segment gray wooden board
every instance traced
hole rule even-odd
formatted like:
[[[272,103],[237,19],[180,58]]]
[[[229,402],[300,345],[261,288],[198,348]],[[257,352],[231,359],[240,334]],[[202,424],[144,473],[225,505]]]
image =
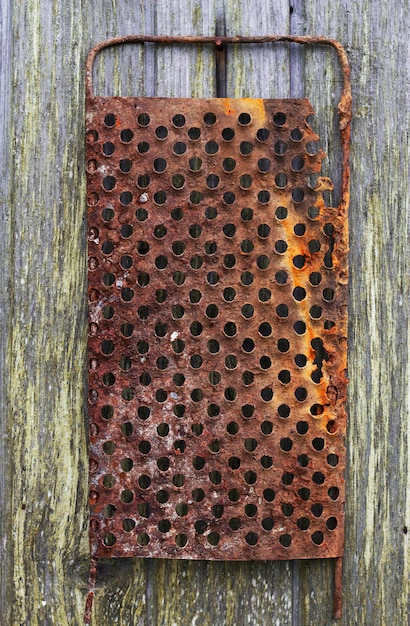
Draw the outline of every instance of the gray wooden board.
[[[409,277],[408,221],[409,203],[409,3],[386,3],[379,0],[345,0],[339,3],[311,0],[277,1],[123,0],[79,1],[2,0],[0,11],[2,39],[0,113],[2,223],[0,249],[2,267],[0,353],[1,379],[0,487],[1,535],[0,624],[69,625],[81,623],[88,576],[86,402],[86,263],[83,72],[86,53],[97,41],[122,34],[214,34],[217,23],[228,34],[317,34],[337,38],[345,45],[352,67],[354,105],[350,223],[351,254],[348,460],[343,624],[402,626],[407,623],[409,590],[409,471],[408,361]],[[94,612],[94,624],[153,625],[330,625],[331,621],[332,563],[320,561],[289,563],[199,563],[141,560],[104,560],[100,565]],[[247,46],[228,52],[227,96],[309,97],[316,111],[316,127],[327,155],[323,168],[336,182],[335,199],[340,178],[340,153],[334,108],[340,92],[341,76],[333,52],[277,45],[257,49]],[[96,63],[96,93],[122,95],[215,96],[214,52],[208,47],[170,49],[148,45],[103,52]]]

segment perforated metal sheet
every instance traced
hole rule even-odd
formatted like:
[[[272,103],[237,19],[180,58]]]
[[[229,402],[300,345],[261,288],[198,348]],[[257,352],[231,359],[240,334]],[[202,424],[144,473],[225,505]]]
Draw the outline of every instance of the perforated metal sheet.
[[[308,100],[90,98],[87,111],[87,191],[89,238],[89,373],[91,546],[93,557],[126,556],[208,559],[285,559],[341,556],[343,551],[346,330],[346,216],[343,209],[327,207],[323,196],[331,181],[318,178],[323,155],[307,119],[313,112]]]

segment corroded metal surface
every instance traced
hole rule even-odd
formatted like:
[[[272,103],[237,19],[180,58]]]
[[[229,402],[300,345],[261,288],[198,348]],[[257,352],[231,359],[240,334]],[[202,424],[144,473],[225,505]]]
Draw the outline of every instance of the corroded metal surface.
[[[93,557],[128,556],[209,559],[284,559],[340,556],[343,552],[344,481],[345,455],[347,229],[344,202],[336,210],[324,203],[331,181],[319,177],[322,155],[306,118],[314,112],[307,100],[88,98],[87,141],[89,256],[90,477],[91,539]]]

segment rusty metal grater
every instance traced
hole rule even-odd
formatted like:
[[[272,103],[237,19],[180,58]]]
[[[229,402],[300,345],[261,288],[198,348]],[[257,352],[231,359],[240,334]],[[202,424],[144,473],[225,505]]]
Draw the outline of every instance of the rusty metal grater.
[[[167,38],[138,36],[106,41],[95,47],[88,56],[86,113],[89,301],[90,528],[91,557],[152,557],[230,560],[289,559],[342,557],[343,550],[347,312],[347,210],[349,191],[350,88],[349,70],[343,48],[331,39],[299,37],[229,38]],[[324,197],[332,182],[320,177],[322,154],[308,120],[313,110],[307,99],[192,99],[97,97],[92,95],[92,66],[96,53],[118,43],[147,42],[231,44],[244,42],[291,41],[333,45],[341,60],[345,84],[340,106],[344,158],[341,203],[337,208],[326,205]],[[339,559],[335,611],[339,614],[341,563]]]

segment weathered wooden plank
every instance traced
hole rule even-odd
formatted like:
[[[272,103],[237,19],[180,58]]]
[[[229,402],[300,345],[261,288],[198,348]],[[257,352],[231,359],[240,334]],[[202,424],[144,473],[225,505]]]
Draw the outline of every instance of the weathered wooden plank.
[[[13,578],[9,581],[5,605],[7,624],[69,624],[76,620],[83,602],[84,584],[78,575],[86,569],[80,555],[86,555],[86,484],[84,480],[86,454],[84,421],[85,305],[84,295],[85,284],[83,200],[83,148],[81,139],[82,91],[82,72],[80,7],[78,3],[25,2],[12,5],[12,77],[13,83],[10,140],[13,150],[9,175],[12,195],[8,210],[14,233],[10,281],[13,286],[12,326],[6,356],[9,366],[7,415],[12,433],[9,452],[13,474],[8,490],[13,530],[6,559],[13,565]]]
[[[292,623],[292,568],[290,562],[253,562],[255,563],[226,564],[230,580],[235,580],[236,595],[235,610],[228,624],[256,624],[260,625],[277,624],[285,626]],[[290,73],[289,55],[286,46],[269,44],[264,46],[250,45],[227,47],[227,70],[226,93],[228,97],[289,97]],[[277,2],[273,3],[263,0],[250,3],[244,2],[239,4],[228,0],[224,2],[224,15],[227,35],[253,35],[285,33],[289,30],[289,2]],[[238,568],[241,577],[236,581]]]
[[[203,46],[179,46],[165,47],[146,45],[144,55],[138,46],[128,46],[124,49],[103,52],[103,62],[98,69],[99,89],[108,94],[124,95],[124,85],[127,95],[159,95],[171,97],[209,96],[214,94],[214,77],[213,50]],[[175,588],[180,592],[179,581],[180,574],[173,563],[168,561],[153,562],[134,559],[124,565],[124,560],[105,561],[99,572],[93,619],[98,624],[122,623],[127,624],[139,624],[167,623],[157,616],[163,611],[170,614],[180,611],[180,596],[175,596]],[[189,1],[183,2],[159,2],[154,6],[149,2],[144,3],[144,15],[138,17],[134,14],[133,21],[126,20],[127,7],[117,7],[116,24],[99,39],[120,34],[117,24],[123,20],[127,25],[128,33],[165,34],[213,34],[214,22],[213,18],[214,2]],[[202,590],[205,586],[204,564],[180,563],[179,570],[196,573],[202,579]],[[137,85],[133,85],[130,78],[136,71],[140,71]],[[112,79],[120,71],[121,81]],[[138,22],[143,18],[145,25],[143,30]],[[168,582],[167,586],[162,583],[163,578]],[[162,596],[158,600],[158,589]],[[217,585],[217,579],[210,584]],[[119,54],[123,59],[118,62]],[[146,70],[142,74],[141,66]],[[143,579],[146,585],[142,589]]]
[[[348,435],[348,459],[346,521],[346,553],[344,561],[344,624],[406,624],[408,619],[409,579],[409,555],[408,536],[403,531],[409,521],[409,465],[408,432],[409,415],[408,396],[409,367],[407,343],[408,330],[409,268],[403,240],[408,232],[408,212],[402,208],[409,205],[409,163],[406,134],[408,123],[408,77],[405,61],[408,56],[408,31],[401,26],[408,21],[408,6],[394,12],[391,6],[376,1],[344,3],[324,7],[322,2],[294,2],[294,29],[297,34],[322,33],[340,40],[347,47],[352,67],[354,109],[352,159],[352,198],[350,212],[351,279],[349,344],[350,416]],[[336,121],[329,108],[341,85],[333,53],[307,50],[303,62],[307,94],[316,108],[322,147],[330,154],[324,165],[335,181],[340,180],[340,148],[334,141]],[[295,606],[297,624],[327,624],[332,623],[329,608],[329,569],[312,562],[297,566],[299,594]]]
[[[8,348],[11,324],[10,315],[12,293],[10,279],[11,251],[13,247],[9,209],[11,192],[9,174],[11,152],[10,133],[11,88],[11,2],[2,2],[0,6],[0,38],[2,42],[2,53],[0,57],[0,149],[2,157],[0,164],[0,202],[2,218],[2,224],[0,228],[0,263],[2,270],[0,274],[0,416],[0,557],[0,608],[0,622],[9,620],[10,614],[7,605],[7,593],[12,573],[12,561],[8,557],[10,549],[12,521],[10,513],[11,500],[9,487],[12,470],[8,451],[10,440],[10,422],[7,418],[8,410],[8,383],[9,377]]]
[[[335,188],[330,201],[335,205],[340,198],[341,168],[341,144],[338,124],[337,105],[341,91],[341,74],[336,53],[332,48],[291,46],[290,50],[291,64],[291,97],[308,97],[315,111],[311,124],[320,137],[319,146],[326,154],[322,167],[323,175],[330,176],[334,183]],[[295,561],[293,569],[294,583],[294,600],[293,609],[295,622],[299,624],[313,623],[324,626],[339,623],[332,618],[334,565],[333,560]],[[323,29],[320,19],[331,21],[330,11],[326,11],[326,18],[318,7],[311,8],[300,0],[296,0],[292,2],[291,25],[291,33],[297,35],[309,35],[324,34],[332,36],[327,28]],[[343,23],[343,8],[339,7],[338,21]],[[342,27],[336,38],[344,42]]]
[[[167,97],[210,97],[215,96],[215,84],[214,53],[213,46],[195,45],[186,46],[174,45],[172,46],[156,46],[154,51],[155,59],[155,95]],[[155,16],[155,34],[190,35],[206,35],[211,36],[215,34],[216,10],[215,0],[186,0],[182,3],[175,1],[160,0],[150,9]]]
[[[262,46],[258,45],[245,45],[228,47],[227,62],[227,97],[279,98],[289,97],[290,75],[289,55],[287,47],[280,44],[267,44]],[[289,3],[282,0],[273,3],[268,0],[257,0],[253,2],[243,2],[239,3],[234,0],[227,0],[223,2],[226,27],[226,35],[233,36],[239,34],[244,35],[289,34],[290,22]]]
[[[141,626],[149,623],[146,600],[146,565],[142,560],[132,559],[107,559],[98,563],[97,585],[93,609],[93,623],[104,625],[119,623],[134,626]],[[145,71],[150,65],[150,54],[146,46],[133,44],[107,49],[97,56],[94,69],[94,94],[99,95],[132,96],[145,95],[152,82],[152,76]],[[144,6],[150,3],[126,1],[121,3],[113,2],[105,2],[103,8],[88,6],[85,15],[85,30],[82,47],[85,56],[91,47],[102,40],[128,34],[151,33],[151,26],[150,22],[151,16],[149,7]]]

